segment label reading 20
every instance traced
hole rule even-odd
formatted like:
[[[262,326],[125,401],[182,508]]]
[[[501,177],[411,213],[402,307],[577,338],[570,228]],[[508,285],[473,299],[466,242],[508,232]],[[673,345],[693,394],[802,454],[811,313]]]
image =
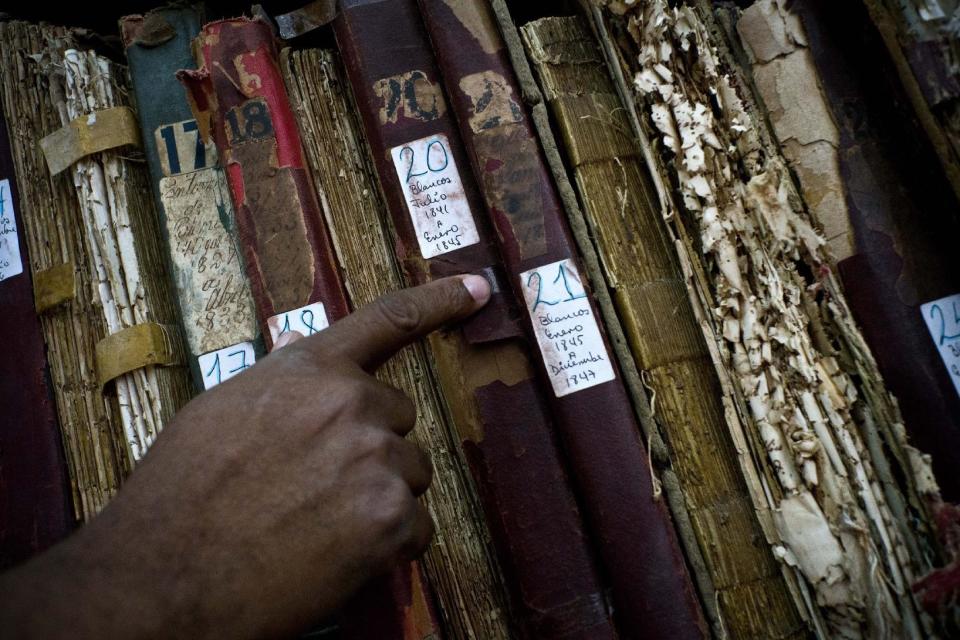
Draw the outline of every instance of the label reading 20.
[[[419,247],[424,258],[431,258],[480,242],[471,211],[465,197],[460,177],[446,137],[442,134],[426,137],[391,149],[391,154],[417,237]]]
[[[547,372],[556,397],[560,397],[613,380],[616,376],[576,266],[568,258],[521,274],[524,296]]]

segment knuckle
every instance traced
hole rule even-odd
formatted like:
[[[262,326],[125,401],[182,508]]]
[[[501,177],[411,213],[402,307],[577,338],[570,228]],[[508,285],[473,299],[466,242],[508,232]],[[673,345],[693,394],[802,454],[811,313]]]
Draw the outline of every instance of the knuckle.
[[[370,427],[360,431],[357,435],[356,441],[361,454],[366,458],[370,458],[379,463],[386,463],[391,456],[393,445],[392,439],[388,433],[379,428]]]
[[[409,519],[415,503],[409,491],[401,479],[393,478],[383,484],[376,501],[376,508],[373,515],[374,525],[378,530],[389,534],[396,535],[404,529]]]
[[[392,327],[400,332],[407,333],[415,331],[421,325],[422,314],[418,305],[408,296],[394,293],[380,298],[377,304],[378,311],[383,319]]]

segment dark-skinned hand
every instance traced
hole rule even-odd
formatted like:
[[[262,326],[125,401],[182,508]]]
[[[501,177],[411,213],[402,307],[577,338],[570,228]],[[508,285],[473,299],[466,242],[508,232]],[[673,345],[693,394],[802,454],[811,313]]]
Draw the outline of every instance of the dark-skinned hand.
[[[275,351],[246,372],[197,397],[176,415],[113,501],[100,515],[60,545],[0,577],[0,636],[22,638],[250,638],[287,636],[336,611],[364,582],[423,552],[433,533],[431,519],[417,498],[431,483],[431,466],[425,453],[403,437],[414,427],[417,410],[405,395],[370,375],[397,350],[437,329],[469,316],[489,300],[490,289],[483,277],[469,276],[446,279],[387,295],[315,335],[294,341],[282,336]]]

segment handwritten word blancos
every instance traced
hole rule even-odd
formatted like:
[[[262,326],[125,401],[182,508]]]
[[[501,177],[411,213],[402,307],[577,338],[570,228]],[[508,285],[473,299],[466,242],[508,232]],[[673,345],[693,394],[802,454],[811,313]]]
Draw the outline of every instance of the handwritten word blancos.
[[[960,396],[960,294],[955,294],[921,305],[921,312],[930,333],[948,371],[956,391]]]
[[[613,380],[616,376],[575,263],[567,259],[525,272],[521,276],[525,301],[550,381],[556,396],[560,397]]]
[[[204,390],[209,389],[241,373],[255,364],[255,352],[252,342],[245,342],[202,355],[197,359],[204,385]]]
[[[22,273],[23,267],[20,253],[16,220],[9,179],[2,179],[0,183],[0,281]]]
[[[446,136],[441,134],[427,137],[391,149],[391,154],[417,236],[419,247],[424,258],[432,258],[479,242],[479,237]]]
[[[268,321],[268,326],[272,342],[276,342],[280,335],[289,331],[295,331],[306,337],[327,328],[329,323],[323,303],[319,302],[273,316]]]

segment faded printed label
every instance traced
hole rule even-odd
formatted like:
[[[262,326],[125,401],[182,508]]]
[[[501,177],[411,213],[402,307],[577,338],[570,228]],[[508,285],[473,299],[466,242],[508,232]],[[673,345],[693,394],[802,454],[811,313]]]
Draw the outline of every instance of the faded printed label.
[[[567,259],[525,272],[520,275],[525,300],[548,375],[556,396],[560,397],[616,379],[614,370],[577,269],[573,262]]]
[[[209,353],[204,354],[199,357],[198,362],[202,377],[205,391],[237,375],[252,366],[255,362],[255,352],[252,342],[244,342]]]
[[[479,237],[446,136],[441,134],[420,139],[391,149],[391,154],[417,236],[419,247],[424,258],[432,258],[479,242]]]
[[[164,176],[171,176],[216,166],[217,162],[217,154],[215,144],[211,138],[205,145],[202,139],[197,122],[193,120],[187,120],[179,122],[163,125],[157,128],[154,135],[162,171]]]
[[[161,178],[160,193],[164,209],[176,288],[183,312],[186,337],[192,353],[205,353],[224,346],[251,339],[256,334],[256,323],[251,296],[237,249],[225,225],[232,225],[232,214],[227,183],[223,172],[217,169],[205,169],[191,173]]]
[[[960,396],[960,294],[955,294],[921,305],[921,312],[931,335],[950,376],[956,391]]]
[[[22,273],[23,267],[19,246],[18,233],[12,196],[9,179],[2,179],[0,183],[0,281]]]
[[[275,343],[282,334],[289,331],[295,331],[306,337],[316,333],[328,327],[329,323],[323,303],[319,302],[273,316],[267,321],[272,343]]]

